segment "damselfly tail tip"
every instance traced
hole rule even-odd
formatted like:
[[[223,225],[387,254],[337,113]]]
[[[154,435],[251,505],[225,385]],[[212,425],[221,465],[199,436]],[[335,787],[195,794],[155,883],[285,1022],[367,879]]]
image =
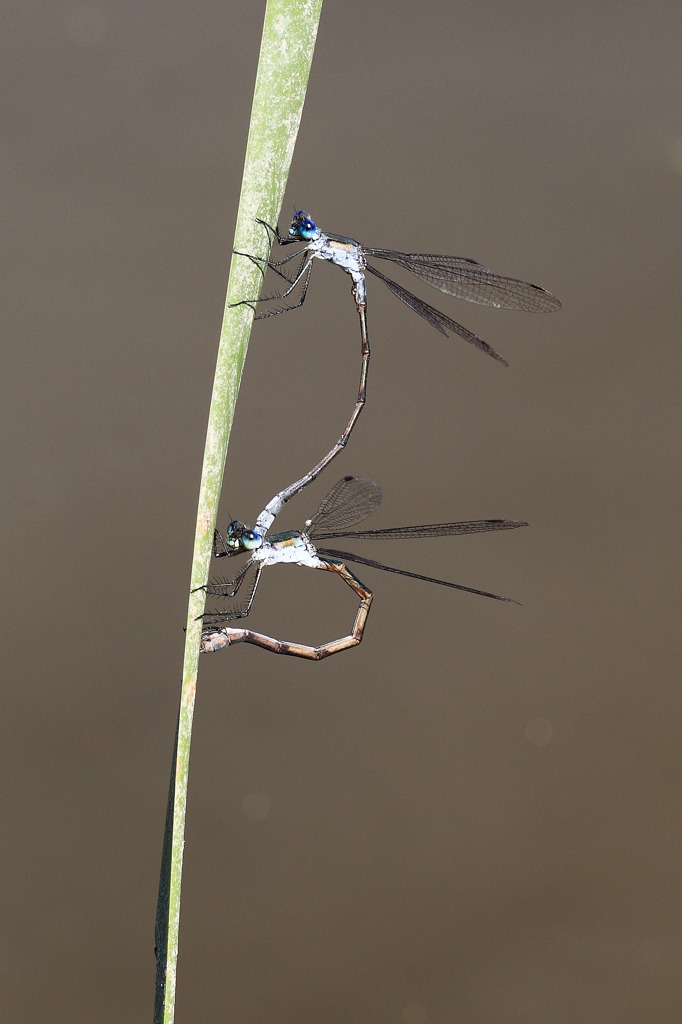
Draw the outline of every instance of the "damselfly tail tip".
[[[216,632],[205,634],[202,638],[200,649],[200,653],[211,653],[221,649],[230,645],[230,635],[223,631],[216,631]]]

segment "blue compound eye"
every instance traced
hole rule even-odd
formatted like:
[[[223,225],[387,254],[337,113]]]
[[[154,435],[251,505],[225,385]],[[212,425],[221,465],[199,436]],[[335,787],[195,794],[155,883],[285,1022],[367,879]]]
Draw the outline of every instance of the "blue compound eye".
[[[289,232],[290,235],[298,237],[305,240],[310,240],[316,237],[317,233],[317,228],[315,223],[309,216],[306,211],[298,211],[294,216]]]
[[[263,539],[261,535],[255,531],[249,529],[240,521],[233,521],[228,524],[226,542],[228,548],[235,553],[240,551],[256,549],[262,545]]]
[[[246,550],[252,550],[261,546],[263,542],[262,536],[255,531],[246,529],[244,529],[241,538],[241,546]]]

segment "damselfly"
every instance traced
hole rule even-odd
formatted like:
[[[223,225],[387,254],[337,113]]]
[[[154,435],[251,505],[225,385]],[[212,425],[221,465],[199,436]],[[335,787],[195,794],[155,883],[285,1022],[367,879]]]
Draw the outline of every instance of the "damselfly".
[[[305,211],[297,211],[286,236],[281,235],[278,228],[258,220],[281,246],[304,241],[306,247],[278,261],[266,261],[240,252],[257,263],[263,263],[288,282],[289,286],[281,295],[268,297],[274,300],[286,299],[301,285],[300,299],[290,305],[257,313],[257,319],[275,315],[301,306],[305,300],[314,258],[322,259],[339,265],[352,279],[352,291],[360,318],[363,352],[363,365],[370,356],[367,336],[365,271],[381,279],[394,294],[444,335],[451,331],[505,365],[506,361],[490,345],[468,329],[425,302],[386,276],[368,262],[368,257],[374,257],[395,263],[435,288],[454,297],[487,306],[532,312],[550,312],[561,308],[560,300],[540,286],[494,273],[472,259],[445,255],[405,253],[393,250],[365,246],[350,237],[322,232]],[[282,267],[299,258],[300,262],[293,275],[288,274]]]
[[[517,603],[514,599],[474,588],[388,566],[358,555],[317,545],[319,541],[352,537],[374,539],[386,538],[403,539],[462,535],[526,527],[526,522],[497,519],[354,531],[347,529],[369,517],[381,504],[381,490],[377,484],[368,479],[346,476],[335,485],[322,501],[315,515],[306,522],[303,531],[288,531],[265,538],[266,527],[257,525],[272,519],[271,513],[261,513],[255,529],[249,529],[241,521],[231,521],[225,539],[217,530],[214,539],[214,553],[216,557],[250,553],[249,561],[233,579],[210,581],[205,588],[207,595],[223,598],[230,602],[224,610],[203,614],[202,652],[211,652],[238,642],[252,643],[271,652],[318,660],[360,643],[373,596],[372,592],[348,569],[345,563],[351,562],[502,601]],[[281,641],[263,634],[223,625],[249,615],[264,566],[291,563],[337,573],[361,599],[350,635],[317,647]]]

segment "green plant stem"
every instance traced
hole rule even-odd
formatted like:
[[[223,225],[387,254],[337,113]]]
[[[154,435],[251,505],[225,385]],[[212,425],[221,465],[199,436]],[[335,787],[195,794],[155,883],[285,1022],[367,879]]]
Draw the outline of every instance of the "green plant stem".
[[[231,307],[232,303],[259,293],[262,280],[258,269],[251,261],[233,254],[210,409],[200,489],[191,578],[181,696],[164,840],[156,926],[157,972],[154,1024],[172,1024],[174,1018],[181,886],[191,731],[196,687],[204,592],[197,589],[207,582],[216,517],[231,426],[254,313],[248,306]],[[254,222],[257,216],[272,224],[278,219],[301,116],[323,0],[267,0],[235,237],[234,248],[265,258],[270,245],[264,230]]]

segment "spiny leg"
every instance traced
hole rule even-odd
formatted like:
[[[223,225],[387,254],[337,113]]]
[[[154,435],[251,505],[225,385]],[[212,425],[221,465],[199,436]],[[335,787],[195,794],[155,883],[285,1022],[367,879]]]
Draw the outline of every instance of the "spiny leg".
[[[277,269],[275,265],[269,263],[269,267],[291,284],[283,293],[263,297],[259,302],[280,301],[288,298],[295,289],[302,282],[299,300],[278,308],[257,313],[254,319],[262,319],[297,309],[303,305],[306,297],[310,279],[314,257],[309,257],[306,261],[305,254],[301,266],[293,280]]]
[[[281,245],[291,244],[297,240],[289,236],[282,236],[279,231],[278,226],[274,227],[264,220],[260,218],[256,218],[255,221],[263,226],[272,238],[271,246],[275,240]]]
[[[312,265],[313,256],[307,257],[308,251],[307,247],[276,261],[252,255],[238,250],[233,250],[235,254],[247,258],[258,267],[264,280],[266,270],[271,269],[286,282],[289,286],[284,293],[231,303],[231,307],[245,304],[250,306],[260,302],[275,301],[287,298],[302,280],[304,281],[300,300],[296,303],[283,308],[256,314],[255,319],[261,319],[298,308],[303,304],[307,291]],[[301,261],[292,278],[280,268],[294,260],[301,256]],[[256,222],[263,224],[269,232],[273,232],[274,236],[281,245],[293,240],[284,239],[279,234],[278,230],[273,228],[264,221],[260,220]]]
[[[213,550],[213,556],[217,558],[229,556],[230,551],[224,538],[220,531],[216,528],[214,529]]]
[[[225,580],[213,583],[210,581],[195,590],[204,590],[206,594],[211,596],[234,597],[238,591],[246,575],[253,565],[253,561],[248,561],[239,572],[232,580]],[[215,533],[219,533],[216,529]]]
[[[244,257],[248,259],[258,267],[264,277],[267,269],[271,269],[290,284],[295,280],[300,272],[300,267],[295,273],[293,278],[278,268],[301,256],[301,265],[303,265],[308,249],[304,248],[283,258],[282,260],[277,261],[273,261],[266,257],[261,257],[234,249],[233,253]]]
[[[237,605],[222,612],[206,612],[200,617],[203,621],[204,627],[203,634],[213,631],[214,627],[221,626],[223,623],[248,616],[250,612],[263,568],[263,564],[250,561],[233,581],[227,581],[223,583],[208,583],[204,588],[207,595],[230,599],[236,596],[251,573],[252,577],[249,581],[241,604]]]

